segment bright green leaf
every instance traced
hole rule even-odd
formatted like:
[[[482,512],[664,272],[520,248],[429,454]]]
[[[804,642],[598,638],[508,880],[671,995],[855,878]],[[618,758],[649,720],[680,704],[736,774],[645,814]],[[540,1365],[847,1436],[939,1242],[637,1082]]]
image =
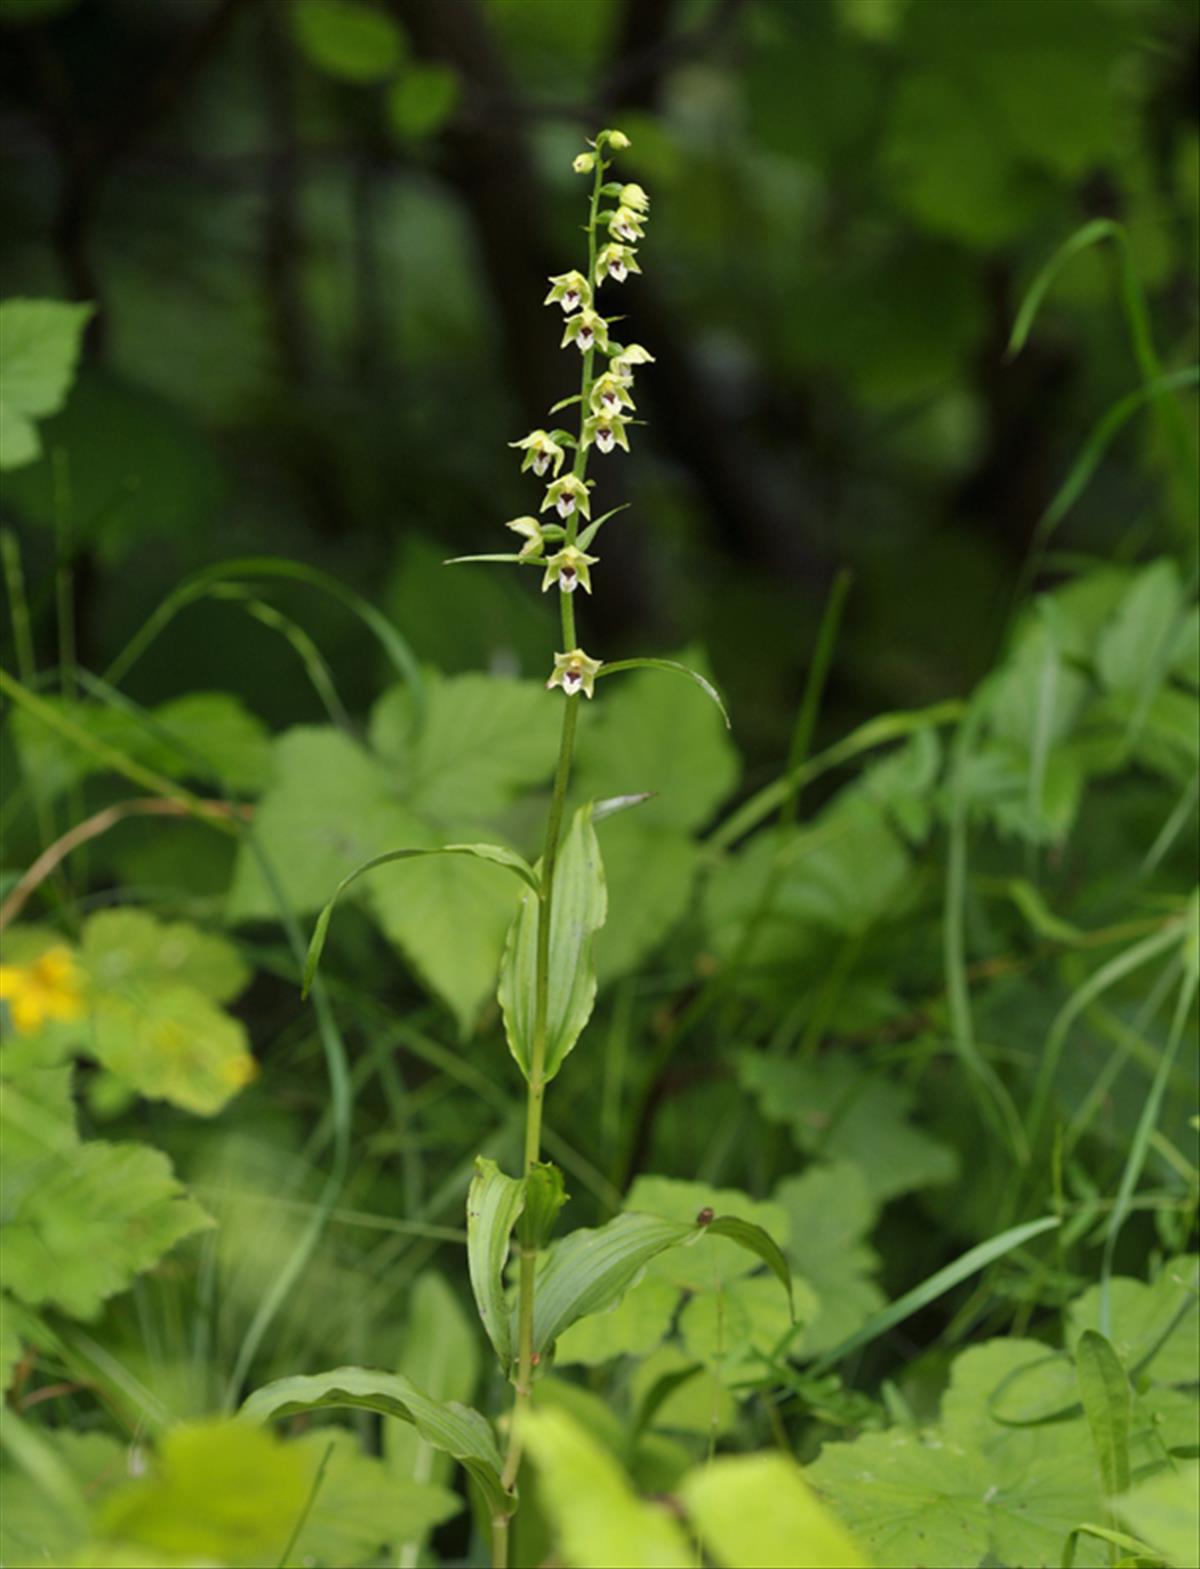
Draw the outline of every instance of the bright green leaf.
[[[507,1177],[493,1160],[481,1156],[476,1158],[476,1173],[468,1192],[466,1209],[468,1268],[479,1316],[496,1352],[501,1367],[507,1376],[513,1359],[509,1305],[504,1283],[512,1232],[526,1204],[526,1184],[524,1180]]]
[[[1127,1491],[1130,1484],[1130,1464],[1129,1451],[1132,1396],[1128,1378],[1109,1341],[1093,1330],[1085,1330],[1076,1345],[1075,1360],[1082,1405],[1091,1430],[1104,1491],[1109,1496]]]
[[[867,1561],[842,1523],[817,1499],[796,1464],[780,1454],[762,1454],[723,1458],[690,1472],[680,1488],[680,1497],[692,1521],[717,1563],[736,1569],[820,1569],[865,1569]]]
[[[1115,1502],[1114,1507],[1139,1535],[1161,1549],[1175,1569],[1189,1569],[1200,1560],[1200,1464],[1192,1460],[1144,1481]]]
[[[84,329],[94,310],[94,306],[44,300],[12,299],[0,303],[0,355],[4,364],[3,385],[0,394],[0,469],[12,469],[36,459],[42,450],[35,422],[57,412],[63,405],[75,375]]]
[[[318,68],[339,79],[356,84],[367,84],[385,80],[394,73],[405,52],[405,40],[394,20],[382,10],[362,0],[293,0],[288,15],[295,38],[303,52]]]

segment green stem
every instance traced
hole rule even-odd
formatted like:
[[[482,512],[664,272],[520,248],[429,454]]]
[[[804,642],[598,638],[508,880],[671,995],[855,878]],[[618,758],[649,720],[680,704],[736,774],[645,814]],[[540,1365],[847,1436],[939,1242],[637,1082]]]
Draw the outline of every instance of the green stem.
[[[544,1099],[554,877],[571,768],[580,697],[576,694],[565,698],[559,752],[543,851],[536,955],[534,1028],[527,1093],[523,1168],[526,1177],[540,1158]],[[519,1253],[518,1298],[518,1360],[513,1407],[502,1481],[507,1490],[515,1487],[522,1459],[521,1420],[531,1401],[534,1363],[533,1340],[537,1249],[522,1243]],[[589,412],[595,349],[585,352],[582,365],[579,436],[572,473],[582,481],[586,474],[589,453],[583,445],[584,428]],[[605,163],[597,154],[588,226],[588,281],[595,290],[596,227]],[[496,1516],[492,1522],[492,1569],[507,1569],[509,1545],[509,1517]],[[573,598],[566,592],[559,594],[563,650],[570,651],[577,645]],[[581,508],[574,508],[567,523],[566,545],[575,545]]]

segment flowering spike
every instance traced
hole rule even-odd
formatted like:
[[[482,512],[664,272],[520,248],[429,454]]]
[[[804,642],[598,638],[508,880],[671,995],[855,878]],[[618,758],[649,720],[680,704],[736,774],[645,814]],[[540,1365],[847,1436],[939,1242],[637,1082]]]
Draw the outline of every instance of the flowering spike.
[[[554,669],[546,684],[548,689],[560,686],[567,696],[573,696],[580,691],[589,699],[594,696],[594,680],[602,665],[602,661],[592,659],[579,647],[565,653],[556,653]]]

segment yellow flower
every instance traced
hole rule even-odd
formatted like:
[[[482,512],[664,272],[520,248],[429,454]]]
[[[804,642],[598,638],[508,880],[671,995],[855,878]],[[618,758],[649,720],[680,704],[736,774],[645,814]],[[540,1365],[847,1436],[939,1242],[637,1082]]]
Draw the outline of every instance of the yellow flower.
[[[80,1017],[84,1011],[81,976],[70,951],[65,947],[54,947],[27,966],[0,965],[0,1000],[7,1004],[13,1026],[19,1034],[36,1034],[48,1020],[69,1020]]]

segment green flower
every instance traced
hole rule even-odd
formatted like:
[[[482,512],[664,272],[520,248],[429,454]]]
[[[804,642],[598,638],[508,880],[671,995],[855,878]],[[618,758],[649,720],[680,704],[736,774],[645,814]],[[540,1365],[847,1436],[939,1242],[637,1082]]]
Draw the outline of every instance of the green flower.
[[[593,412],[599,415],[615,415],[620,413],[623,408],[635,409],[634,401],[628,391],[628,379],[624,380],[610,371],[594,379],[589,400]]]
[[[611,453],[615,445],[621,446],[627,453],[630,449],[626,429],[627,421],[621,417],[604,414],[590,417],[583,424],[582,445],[585,449],[594,442],[600,452],[606,454]]]
[[[590,152],[582,152],[574,158],[572,168],[577,173],[584,174],[592,172],[595,166],[595,154]]]
[[[614,242],[604,246],[597,257],[595,279],[597,286],[609,278],[616,282],[623,282],[629,272],[641,274],[641,270],[636,259],[636,253],[631,247]]]
[[[566,322],[561,347],[565,347],[573,341],[581,353],[585,353],[597,346],[602,352],[608,352],[608,330],[607,321],[589,308],[585,308]]]
[[[581,585],[586,592],[591,593],[590,566],[598,561],[597,557],[590,556],[573,546],[567,546],[548,559],[542,583],[542,592],[546,591],[557,581],[562,592],[573,593]]]
[[[591,287],[587,279],[576,269],[564,274],[551,276],[549,280],[552,286],[543,303],[547,305],[557,303],[561,305],[564,313],[569,314],[581,306],[585,307],[590,306],[592,297]]]
[[[649,208],[649,198],[646,192],[639,184],[630,183],[623,186],[619,195],[619,205],[630,209],[636,213],[644,215],[648,214]]]
[[[523,439],[507,444],[512,448],[524,449],[525,455],[521,468],[521,473],[531,468],[539,478],[545,475],[552,462],[555,476],[559,475],[565,456],[564,449],[543,430],[537,428]]]
[[[610,234],[615,240],[625,243],[631,243],[644,237],[643,219],[629,207],[621,205],[609,216],[608,225]]]
[[[506,522],[505,527],[523,537],[526,542],[520,549],[519,558],[524,559],[540,557],[544,551],[545,537],[541,524],[533,516],[523,516]]]
[[[566,653],[556,653],[554,657],[555,664],[554,671],[546,683],[548,690],[560,686],[569,697],[581,691],[590,699],[594,696],[594,680],[602,665],[601,661],[591,659],[582,649],[577,648]]]
[[[559,514],[564,520],[572,515],[577,504],[582,515],[590,520],[590,500],[588,486],[573,473],[551,482],[540,510],[544,511],[551,506],[555,506]]]
[[[610,362],[608,372],[622,382],[631,382],[633,373],[632,366],[655,362],[654,358],[641,344],[632,344],[620,349]]]

